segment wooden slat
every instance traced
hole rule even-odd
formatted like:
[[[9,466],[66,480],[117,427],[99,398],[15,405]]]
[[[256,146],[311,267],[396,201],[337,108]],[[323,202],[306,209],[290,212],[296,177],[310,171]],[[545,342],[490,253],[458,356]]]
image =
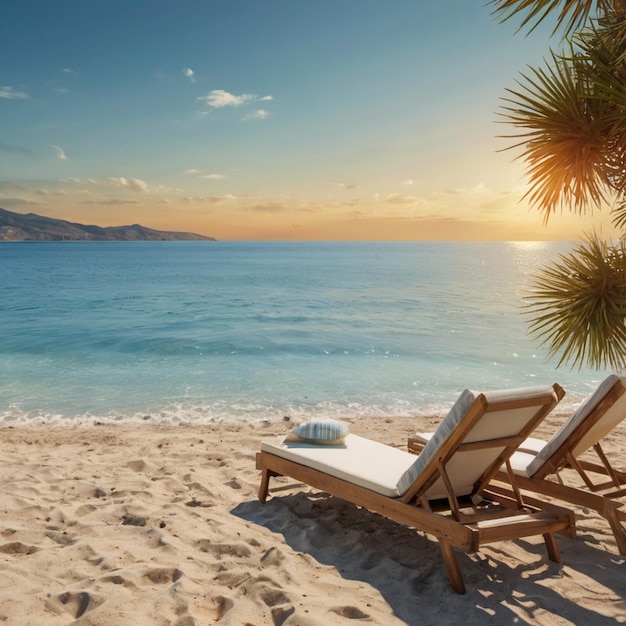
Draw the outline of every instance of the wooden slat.
[[[473,543],[472,536],[474,531],[439,514],[427,511],[420,507],[405,503],[400,500],[387,497],[324,473],[263,451],[257,454],[257,469],[268,469],[281,475],[288,476],[320,490],[324,491],[372,511],[380,513],[391,519],[419,529],[426,533],[450,542],[457,547],[466,551],[470,550]]]
[[[554,452],[544,465],[539,469],[535,475],[536,478],[543,478],[562,466],[567,456],[568,452],[574,449],[590,428],[600,420],[610,408],[626,391],[622,380],[620,378],[600,402],[596,406],[585,419]]]
[[[519,444],[530,435],[535,428],[556,405],[565,394],[564,390],[556,382],[553,386],[554,395],[550,393],[537,397],[503,401],[490,403],[484,394],[479,394],[474,402],[458,425],[442,443],[436,454],[426,465],[411,487],[403,497],[404,501],[409,501],[414,497],[426,492],[436,481],[439,476],[438,467],[439,463],[443,462],[444,466],[464,444],[464,439],[486,413],[528,407],[536,407],[535,413],[516,436],[507,438],[509,444],[503,452],[484,472],[480,484],[475,486],[478,492],[485,487],[498,470],[500,466]],[[483,442],[476,444],[476,449],[492,446]]]
[[[482,544],[528,535],[567,531],[570,521],[567,515],[560,516],[548,511],[528,512],[519,512],[508,506],[500,518],[485,520],[469,524],[459,523],[447,515],[425,510],[421,507],[405,503],[398,499],[390,498],[329,475],[266,452],[262,452],[257,455],[257,465],[260,469],[291,477],[306,484],[383,515],[395,521],[409,525],[465,551],[477,550]]]
[[[516,436],[479,440],[460,444],[457,449],[457,451],[469,451],[493,448],[499,447],[506,448],[511,446],[516,447],[520,441],[521,437],[517,434]]]

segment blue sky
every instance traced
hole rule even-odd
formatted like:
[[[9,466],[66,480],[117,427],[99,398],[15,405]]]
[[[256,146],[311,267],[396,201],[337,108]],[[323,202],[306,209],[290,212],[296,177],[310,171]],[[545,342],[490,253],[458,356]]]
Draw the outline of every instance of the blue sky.
[[[190,230],[223,239],[548,239],[573,238],[593,222],[576,216],[557,216],[546,229],[540,215],[519,202],[526,182],[512,151],[500,152],[509,142],[497,137],[508,129],[496,122],[501,99],[527,65],[539,65],[558,41],[548,39],[545,29],[527,37],[515,33],[515,23],[497,24],[485,2],[469,0],[421,3],[414,0],[106,0],[21,0],[4,6],[0,29],[0,208],[107,226],[132,223],[170,230]]]

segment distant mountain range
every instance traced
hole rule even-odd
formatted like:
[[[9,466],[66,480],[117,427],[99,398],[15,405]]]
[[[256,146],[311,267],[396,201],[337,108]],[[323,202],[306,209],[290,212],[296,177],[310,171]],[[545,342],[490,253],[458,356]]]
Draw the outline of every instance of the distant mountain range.
[[[101,227],[93,225],[84,225],[37,215],[32,213],[22,214],[11,212],[0,208],[0,242],[19,241],[155,241],[214,241],[216,239],[193,233],[170,231],[161,231],[147,228],[137,224],[113,227]]]

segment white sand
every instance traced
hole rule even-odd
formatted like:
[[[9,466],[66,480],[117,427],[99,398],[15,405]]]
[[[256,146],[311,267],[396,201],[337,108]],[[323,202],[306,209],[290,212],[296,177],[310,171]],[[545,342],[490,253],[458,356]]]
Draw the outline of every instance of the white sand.
[[[578,540],[557,537],[563,563],[549,562],[541,538],[497,543],[476,554],[458,555],[468,592],[460,596],[450,590],[437,543],[420,533],[307,488],[278,492],[263,506],[256,499],[259,478],[254,459],[261,439],[287,432],[289,424],[258,426],[104,426],[55,428],[42,426],[5,428],[0,431],[0,624],[37,626],[44,625],[236,625],[423,624],[626,624],[626,557],[619,556],[607,523],[594,512],[578,511]],[[432,429],[437,420],[367,420],[352,424],[351,431],[403,448],[409,432]],[[608,453],[626,459],[626,425],[610,435]],[[545,433],[555,429],[554,421],[541,426]]]

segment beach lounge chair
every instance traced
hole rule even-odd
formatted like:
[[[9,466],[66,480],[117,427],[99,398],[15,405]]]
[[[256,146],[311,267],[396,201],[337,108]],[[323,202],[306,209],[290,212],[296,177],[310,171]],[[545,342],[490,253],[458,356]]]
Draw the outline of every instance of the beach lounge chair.
[[[608,520],[620,554],[626,555],[626,511],[621,508],[626,502],[626,472],[613,467],[602,449],[600,442],[608,434],[626,417],[626,380],[611,374],[562,426],[548,442],[534,438],[528,438],[512,456],[510,463],[517,485],[522,489],[555,498],[568,503],[594,510]],[[508,481],[508,474],[503,467],[497,478]],[[591,460],[595,451],[595,459]]]
[[[450,584],[455,591],[463,593],[465,588],[454,547],[468,552],[477,550],[484,544],[528,536],[543,535],[549,558],[558,563],[560,556],[553,533],[574,536],[574,516],[568,510],[551,504],[526,506],[512,490],[493,494],[489,489],[489,481],[515,449],[558,402],[564,393],[556,386],[483,393],[463,392],[420,455],[416,457],[409,452],[349,433],[342,443],[331,445],[312,444],[287,438],[274,442],[263,442],[256,458],[256,466],[262,473],[258,499],[265,503],[271,476],[286,476],[432,535],[439,541]]]

